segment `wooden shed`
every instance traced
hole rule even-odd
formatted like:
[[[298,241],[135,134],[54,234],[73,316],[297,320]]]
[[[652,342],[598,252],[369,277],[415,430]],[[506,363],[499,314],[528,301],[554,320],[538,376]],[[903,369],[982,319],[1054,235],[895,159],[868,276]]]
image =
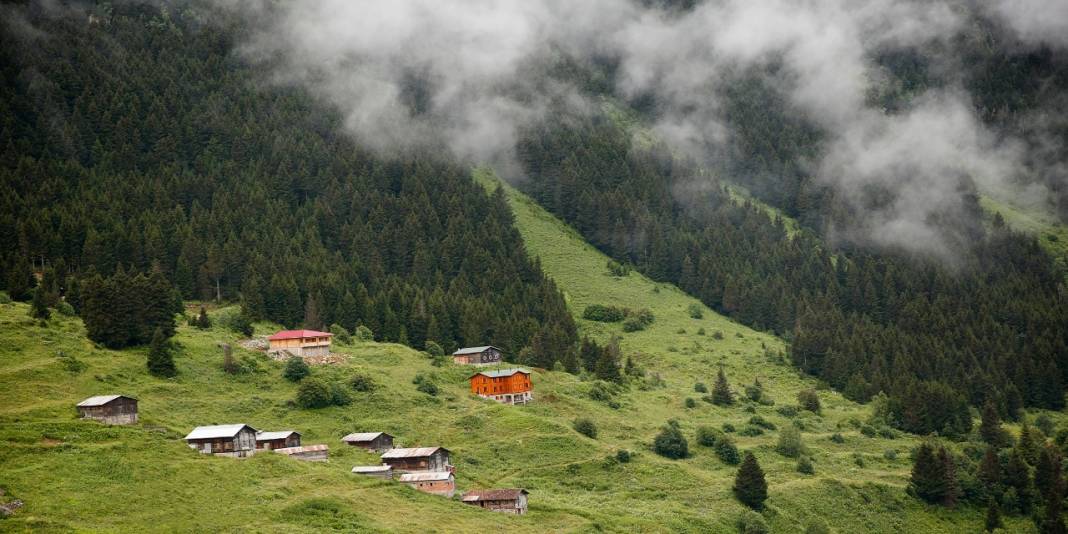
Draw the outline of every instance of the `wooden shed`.
[[[273,452],[285,455],[295,459],[307,461],[328,461],[328,445],[324,444],[315,444],[317,445],[300,446],[274,449]]]
[[[476,506],[493,511],[520,515],[527,512],[527,499],[528,491],[524,489],[490,489],[488,490],[472,490],[463,494],[462,499],[464,503]]]
[[[123,395],[104,395],[90,397],[80,402],[76,405],[79,415],[83,419],[91,419],[114,425],[124,425],[138,423],[138,402],[135,398]]]
[[[352,473],[387,480],[392,480],[393,476],[393,472],[392,467],[386,464],[380,464],[382,465],[368,466],[354,466],[352,469]]]
[[[258,432],[256,436],[256,448],[269,450],[293,447],[299,447],[301,444],[301,434],[295,431],[289,430],[286,431]]]
[[[428,472],[408,473],[402,474],[398,477],[398,481],[423,492],[450,497],[455,493],[455,479],[453,473],[446,471],[439,472]]]
[[[494,346],[480,346],[478,347],[468,347],[459,349],[452,354],[454,363],[469,365],[490,365],[499,364],[502,360],[502,351]]]
[[[525,404],[532,401],[532,387],[529,371],[522,369],[480,371],[469,378],[471,392],[479,396],[492,399],[505,404]]]
[[[285,330],[276,333],[268,337],[269,346],[268,353],[288,352],[294,356],[302,357],[313,356],[329,356],[332,334],[313,330]]]
[[[207,454],[241,457],[249,456],[255,453],[257,430],[245,424],[228,424],[197,427],[184,438],[190,447],[195,449],[202,453]]]
[[[343,437],[341,440],[349,445],[358,447],[377,452],[383,452],[392,449],[394,440],[393,436],[383,432],[365,432],[361,433],[352,433]]]
[[[449,451],[441,447],[421,447],[419,448],[397,448],[389,450],[382,454],[381,458],[384,464],[391,466],[396,472],[433,472],[452,471],[453,467],[450,463]]]

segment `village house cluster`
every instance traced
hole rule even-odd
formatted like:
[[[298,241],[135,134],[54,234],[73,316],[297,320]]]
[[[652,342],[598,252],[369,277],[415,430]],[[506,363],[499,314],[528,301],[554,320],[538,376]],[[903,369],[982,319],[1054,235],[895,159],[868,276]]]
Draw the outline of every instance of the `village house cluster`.
[[[381,465],[353,466],[352,473],[387,480],[395,480],[423,492],[450,497],[456,493],[455,469],[450,460],[450,450],[440,446],[398,448],[394,447],[394,436],[384,432],[355,432],[340,438],[343,443],[380,454]],[[246,423],[197,426],[183,438],[189,447],[203,454],[241,458],[268,451],[301,460],[326,462],[329,456],[329,448],[326,444],[302,445],[302,435],[294,430],[260,431]],[[481,370],[469,377],[471,394],[510,405],[530,403],[533,399],[530,372],[523,369]],[[332,334],[311,330],[286,330],[268,337],[268,352],[276,357],[317,357],[329,355]],[[138,399],[125,395],[101,395],[88,398],[75,405],[80,417],[114,425],[136,424],[138,420]],[[460,498],[466,504],[498,512],[522,514],[527,511],[527,491],[522,488],[470,490]],[[501,365],[503,352],[492,346],[460,348],[452,354],[455,364],[482,366]]]

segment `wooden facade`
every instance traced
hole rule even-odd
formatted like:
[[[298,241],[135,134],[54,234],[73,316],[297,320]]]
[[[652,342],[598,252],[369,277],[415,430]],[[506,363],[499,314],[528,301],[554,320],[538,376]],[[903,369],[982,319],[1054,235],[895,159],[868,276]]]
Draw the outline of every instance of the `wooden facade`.
[[[301,444],[301,436],[298,432],[292,431],[277,431],[275,432],[261,432],[257,433],[256,442],[256,449],[260,449],[271,450],[284,448],[299,447]]]
[[[452,497],[455,492],[455,478],[452,472],[423,472],[419,473],[408,473],[402,474],[398,477],[398,481],[418,490],[427,493],[445,496]]]
[[[273,452],[286,455],[291,458],[306,461],[328,461],[328,445],[321,444],[316,445],[300,446],[285,448],[274,449]]]
[[[389,465],[383,464],[376,466],[354,466],[352,469],[352,473],[375,478],[379,478],[385,480],[392,480],[393,476],[393,470]]]
[[[234,424],[232,425],[220,425],[200,427],[195,428],[185,439],[190,447],[204,454],[222,455],[240,457],[250,456],[256,452],[256,429],[244,424]]]
[[[466,365],[475,365],[479,366],[499,364],[502,360],[502,352],[498,348],[491,346],[482,346],[478,347],[472,347],[462,348],[454,352],[452,355],[454,363]]]
[[[311,330],[288,330],[278,332],[268,337],[269,347],[268,352],[274,353],[281,352],[287,352],[297,357],[320,356],[327,356],[330,352],[331,339],[334,334]]]
[[[494,489],[490,490],[474,490],[464,493],[461,500],[466,504],[497,512],[521,515],[526,513],[528,508],[527,499],[528,492],[524,489]]]
[[[138,420],[138,399],[123,395],[91,396],[76,405],[80,418],[100,421],[107,424],[118,425],[136,424]]]
[[[354,446],[377,452],[384,452],[394,448],[394,437],[384,432],[366,432],[364,433],[353,433],[343,437],[341,440],[351,446]]]
[[[420,447],[422,448],[391,449],[381,456],[382,462],[390,466],[394,471],[403,472],[437,472],[452,471],[453,467],[450,463],[449,451],[441,447]]]
[[[485,398],[489,398],[505,404],[525,404],[532,401],[532,386],[530,378],[530,372],[522,369],[511,369],[507,370],[482,371],[473,375],[469,378],[471,393]]]

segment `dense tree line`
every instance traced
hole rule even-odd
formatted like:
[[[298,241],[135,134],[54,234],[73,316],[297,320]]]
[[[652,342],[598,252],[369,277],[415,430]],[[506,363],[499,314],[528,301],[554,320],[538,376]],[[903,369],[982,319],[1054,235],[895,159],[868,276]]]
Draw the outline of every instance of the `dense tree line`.
[[[847,247],[832,251],[814,232],[803,229],[792,236],[780,221],[758,207],[734,197],[715,176],[670,153],[665,146],[633,143],[631,131],[600,114],[587,120],[555,116],[525,132],[519,152],[531,179],[523,187],[542,204],[578,229],[590,242],[619,261],[632,264],[655,279],[674,282],[712,307],[754,328],[772,331],[792,340],[792,360],[807,372],[820,377],[855,400],[865,401],[881,390],[890,396],[894,424],[912,432],[966,433],[972,425],[968,407],[992,400],[1003,415],[1015,416],[1021,406],[1062,407],[1068,363],[1068,311],[1062,277],[1035,240],[998,225],[979,234],[972,253],[956,270],[922,259]]]
[[[526,254],[503,195],[488,195],[470,180],[466,169],[437,157],[411,154],[389,158],[366,152],[343,134],[339,118],[295,88],[266,86],[233,53],[233,40],[243,29],[180,7],[169,12],[146,5],[126,4],[86,11],[33,4],[8,7],[13,21],[0,34],[0,182],[7,193],[0,201],[0,283],[14,298],[29,299],[34,270],[51,269],[76,285],[94,271],[113,285],[121,263],[128,272],[148,272],[155,264],[185,299],[240,300],[252,319],[269,319],[290,327],[322,328],[336,323],[353,332],[359,324],[370,328],[379,340],[404,342],[422,348],[426,340],[436,340],[445,348],[492,343],[514,354],[538,341],[550,364],[574,351],[577,333],[560,293]],[[152,332],[135,329],[123,343],[150,341]]]

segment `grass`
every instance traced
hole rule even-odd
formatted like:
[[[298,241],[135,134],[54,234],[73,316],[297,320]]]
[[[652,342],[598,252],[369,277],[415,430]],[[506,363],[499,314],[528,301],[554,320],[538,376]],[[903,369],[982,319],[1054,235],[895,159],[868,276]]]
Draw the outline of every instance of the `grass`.
[[[1052,214],[1038,209],[1025,209],[996,199],[984,194],[980,199],[980,204],[992,220],[994,213],[1000,213],[1009,227],[1035,236],[1041,246],[1052,256],[1054,260],[1068,276],[1068,226],[1058,222]]]
[[[671,285],[655,283],[636,273],[614,278],[606,270],[607,258],[525,196],[506,189],[527,247],[563,291],[582,332],[603,341],[619,335],[622,347],[648,374],[615,395],[616,408],[588,396],[593,381],[564,373],[534,370],[535,403],[511,408],[470,396],[466,381],[471,369],[451,364],[435,368],[423,354],[396,344],[362,343],[337,348],[349,357],[343,365],[314,368],[313,373],[336,381],[364,372],[380,385],[373,393],[355,393],[352,405],[307,411],[291,405],[297,387],[281,378],[281,364],[237,347],[236,356],[255,362],[260,371],[234,376],[223,373],[220,342],[236,343],[237,335],[218,327],[207,331],[179,327],[178,377],[167,381],[145,374],[145,348],[112,352],[87,341],[80,320],[56,316],[45,325],[28,319],[25,303],[0,304],[0,486],[27,505],[0,525],[0,531],[109,531],[113,532],[232,530],[454,532],[733,532],[735,518],[744,510],[729,492],[735,470],[693,440],[697,425],[742,427],[756,414],[781,428],[797,420],[804,426],[803,439],[816,468],[814,476],[796,473],[795,461],[773,452],[779,432],[735,438],[741,450],[753,450],[767,473],[771,496],[765,516],[774,532],[793,532],[810,519],[826,519],[838,533],[980,531],[983,513],[974,509],[948,510],[926,506],[904,494],[915,438],[866,438],[853,423],[866,420],[870,411],[829,391],[819,391],[824,413],[783,417],[775,408],[796,403],[796,392],[818,385],[781,361],[782,340],[743,327],[703,307],[703,319],[691,319],[688,307],[697,302]],[[402,446],[441,445],[452,450],[459,488],[524,487],[531,491],[529,514],[519,517],[491,513],[394,484],[350,475],[351,466],[378,462],[375,456],[346,446],[338,440],[349,431],[390,431]],[[202,456],[179,439],[195,425],[242,422],[264,430],[296,429],[307,443],[325,443],[331,446],[331,462],[313,465],[265,453],[246,460]],[[76,420],[73,405],[86,396],[115,392],[140,398],[141,423],[127,428]],[[694,408],[684,407],[698,381],[711,386],[721,364],[737,393],[758,377],[777,406],[739,404],[725,409],[699,400]],[[586,322],[579,316],[589,303],[650,308],[656,321],[644,331],[623,334],[620,324]],[[660,426],[676,418],[690,443],[691,457],[676,461],[663,459],[649,449]],[[411,381],[417,373],[433,375],[442,392],[433,398],[417,391]],[[595,440],[571,429],[578,417],[593,419],[599,430]],[[475,177],[488,187],[498,186],[493,175],[481,170]],[[614,458],[621,448],[634,452],[631,462],[620,464]],[[895,460],[883,457],[887,448],[899,451]],[[829,440],[838,431],[846,438],[842,444]],[[257,333],[267,333],[274,325],[258,324]],[[863,456],[866,468],[856,466],[855,454]],[[1029,523],[1015,519],[1009,526],[1023,528]]]

